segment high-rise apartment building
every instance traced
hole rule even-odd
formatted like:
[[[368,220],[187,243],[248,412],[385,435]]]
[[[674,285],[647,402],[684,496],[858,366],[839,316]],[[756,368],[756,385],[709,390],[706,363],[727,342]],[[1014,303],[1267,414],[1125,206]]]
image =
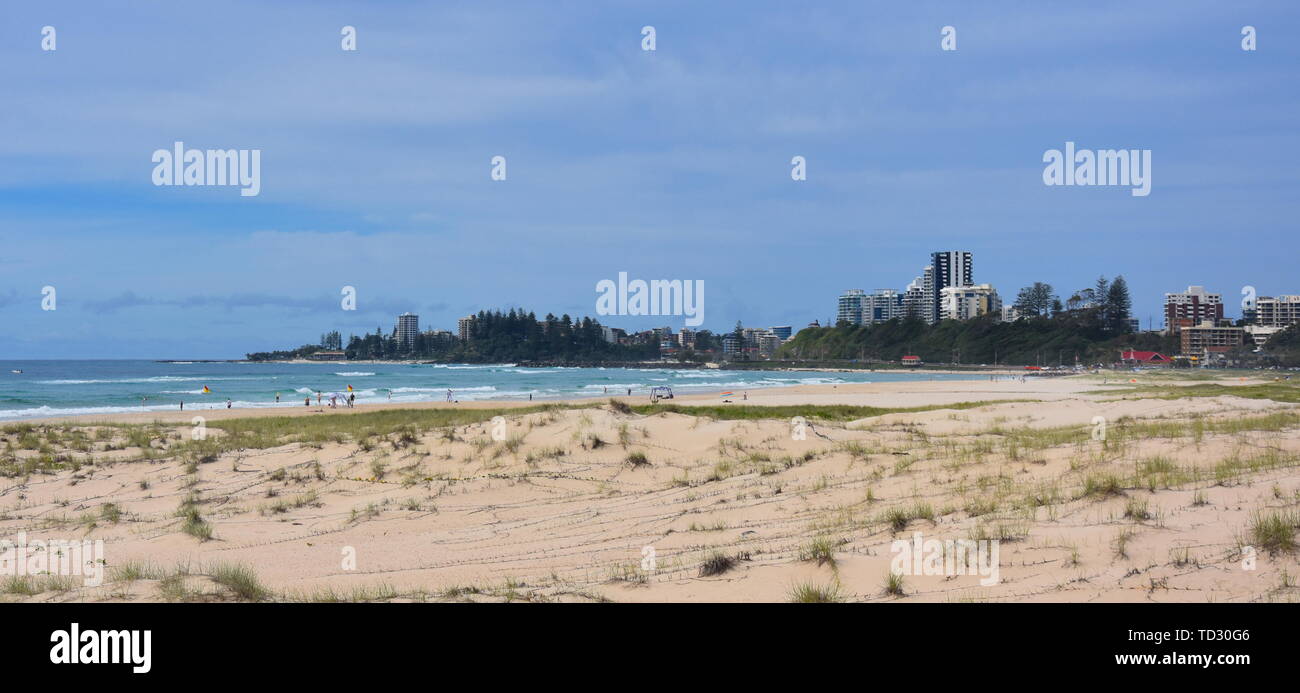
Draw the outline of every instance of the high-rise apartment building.
[[[932,288],[929,323],[937,322],[940,318],[941,293],[944,288],[968,286],[973,284],[972,253],[963,251],[932,252]]]
[[[409,348],[413,346],[416,337],[419,333],[418,324],[418,315],[409,312],[398,315],[395,331],[395,337],[399,343]]]
[[[1283,327],[1300,322],[1300,295],[1282,295],[1275,297],[1259,297],[1256,303],[1255,324],[1265,327]]]
[[[902,308],[904,316],[914,316],[923,320],[926,314],[924,297],[925,293],[925,277],[917,276],[905,289],[902,296]]]
[[[1167,333],[1177,333],[1184,326],[1197,326],[1206,320],[1216,324],[1223,319],[1224,311],[1221,294],[1207,292],[1203,286],[1189,286],[1186,292],[1178,293],[1166,293],[1165,310],[1165,328]]]
[[[936,319],[935,307],[937,300],[937,292],[935,287],[934,274],[934,267],[931,265],[924,268],[922,278],[922,301],[920,317],[928,324],[933,324]]]
[[[862,315],[862,324],[876,324],[903,316],[903,297],[899,292],[893,289],[878,289],[873,293],[866,296],[863,302]]]
[[[866,294],[862,289],[850,289],[843,293],[838,300],[836,324],[847,323],[851,325],[861,325],[863,321],[863,311]]]
[[[966,320],[991,313],[1001,317],[1003,308],[1001,299],[995,289],[990,284],[950,286],[940,290],[940,319]]]
[[[462,341],[469,341],[471,334],[472,324],[476,318],[472,315],[458,319],[458,328],[457,332],[458,338]]]

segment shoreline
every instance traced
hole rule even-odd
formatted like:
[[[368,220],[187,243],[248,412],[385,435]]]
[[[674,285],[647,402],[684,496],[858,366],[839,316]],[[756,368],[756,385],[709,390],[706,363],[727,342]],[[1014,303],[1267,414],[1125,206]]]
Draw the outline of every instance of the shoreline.
[[[1014,399],[1034,396],[1055,399],[1070,396],[1078,390],[1077,380],[1061,378],[1008,379],[996,381],[970,378],[946,380],[885,381],[874,383],[808,384],[754,388],[747,391],[736,387],[728,403],[741,406],[783,406],[793,404],[863,404],[874,406],[912,406],[901,402],[949,400],[953,403],[976,400]],[[387,410],[440,409],[519,409],[550,404],[599,406],[606,401],[615,400],[632,404],[647,404],[648,394],[603,394],[527,399],[482,399],[448,403],[444,401],[358,402],[352,409],[342,405],[331,409],[328,404],[305,406],[285,406],[172,410],[69,415],[0,420],[0,426],[16,424],[97,423],[187,423],[197,415],[209,421],[236,418],[289,417],[319,415],[345,415]],[[677,395],[665,404],[722,404],[719,396],[723,389]],[[989,387],[973,388],[971,383],[981,383]],[[900,386],[907,386],[908,392],[899,392]],[[1099,383],[1094,386],[1100,390],[1107,386]]]
[[[329,412],[328,400],[315,401],[317,392],[313,390],[309,407],[301,405],[306,393],[290,394],[279,401],[237,395],[231,410],[222,406],[227,398],[195,394],[184,398],[185,409],[180,409],[181,400],[155,400],[144,405],[123,402],[92,405],[32,404],[19,409],[0,411],[0,426],[12,424],[99,420],[117,421],[126,418],[136,421],[163,418],[170,420],[204,417],[297,415],[303,412]],[[616,396],[631,402],[648,401],[649,387],[634,387],[630,396],[624,387],[611,386],[604,393],[598,389],[580,392],[533,389],[533,397],[529,398],[528,391],[484,394],[478,391],[484,389],[471,383],[451,387],[454,396],[463,398],[452,406],[483,408],[511,408],[546,403],[575,404]],[[736,376],[741,380],[770,381],[748,385],[736,383],[707,387],[676,385],[676,400],[712,400],[725,391],[734,390],[737,401],[743,401],[744,392],[787,388],[792,385],[768,383],[779,373],[842,375],[856,373],[856,379],[869,378],[878,371],[859,369],[782,368],[765,370],[757,374]],[[1014,376],[1016,371],[980,372],[944,370],[902,371],[887,369],[878,373],[889,381],[920,382],[937,378],[969,380],[980,380],[995,376]],[[448,405],[440,394],[429,395],[429,399],[384,399],[384,387],[356,403],[358,410],[381,408],[418,408]],[[355,361],[351,367],[374,368],[380,365],[419,365],[415,362],[383,361]],[[753,369],[722,370],[711,370],[724,378],[723,373],[749,372]],[[332,368],[341,368],[339,363],[325,363]],[[324,395],[332,390],[323,389],[318,392]],[[275,363],[314,363],[301,361]],[[505,366],[513,364],[486,364]]]
[[[312,414],[353,413],[392,409],[460,408],[487,409],[509,409],[551,404],[573,405],[594,404],[609,398],[640,405],[649,402],[649,391],[642,389],[629,396],[623,388],[612,388],[608,393],[552,395],[532,398],[490,398],[465,400],[451,403],[441,400],[376,401],[358,402],[353,409],[343,405],[331,410],[326,400],[306,406],[297,403],[297,397],[285,399],[282,403],[259,406],[190,408],[183,410],[177,408],[125,411],[59,414],[0,419],[0,425],[102,422],[182,422],[198,416],[210,419],[298,416]],[[1032,386],[1037,383],[1076,382],[1090,373],[1051,373],[1016,370],[978,371],[956,370],[933,370],[917,371],[845,369],[784,368],[770,372],[830,373],[908,373],[918,377],[908,379],[830,384],[770,385],[748,388],[740,386],[710,388],[677,393],[669,403],[721,403],[720,392],[734,390],[731,402],[737,404],[764,404],[779,398],[786,405],[791,396],[812,395],[814,399],[834,399],[822,403],[848,403],[844,396],[877,394],[885,385],[892,390],[903,384],[924,393],[927,384],[984,383],[995,386],[991,392],[1058,392],[1061,388]],[[1154,373],[1102,372],[1120,382],[1136,376],[1149,376]],[[1260,374],[1253,374],[1248,378],[1238,378],[1233,384],[1256,382]],[[961,378],[926,379],[921,373],[936,376],[966,376]],[[399,363],[393,361],[357,362],[358,365]],[[898,406],[890,402],[881,402],[872,406]],[[1099,381],[1094,387],[1100,389],[1106,386]],[[1026,376],[1023,384],[1017,376]]]

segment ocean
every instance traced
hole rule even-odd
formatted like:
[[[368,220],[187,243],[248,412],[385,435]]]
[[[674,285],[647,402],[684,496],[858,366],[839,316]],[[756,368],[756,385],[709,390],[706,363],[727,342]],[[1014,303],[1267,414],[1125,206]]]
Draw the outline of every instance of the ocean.
[[[511,364],[305,363],[244,363],[158,362],[146,360],[46,360],[38,361],[0,361],[0,420],[19,420],[39,417],[177,410],[183,400],[186,410],[224,408],[228,398],[236,409],[259,409],[302,406],[304,397],[346,392],[350,384],[359,403],[445,401],[448,388],[456,400],[527,400],[530,394],[537,400],[627,394],[648,395],[651,386],[668,386],[680,394],[734,391],[737,401],[745,390],[780,386],[941,379],[962,380],[986,377],[978,374],[949,374],[894,372],[783,372],[704,369],[521,367]]]

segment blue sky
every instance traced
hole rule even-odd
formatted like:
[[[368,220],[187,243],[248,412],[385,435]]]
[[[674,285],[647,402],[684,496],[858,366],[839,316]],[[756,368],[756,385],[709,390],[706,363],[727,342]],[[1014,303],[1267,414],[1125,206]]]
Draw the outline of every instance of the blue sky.
[[[224,358],[315,341],[321,332],[389,330],[400,311],[419,312],[422,325],[454,329],[457,317],[482,309],[524,307],[543,313],[595,314],[596,282],[618,276],[704,280],[706,329],[805,323],[831,316],[843,289],[904,288],[936,250],[971,250],[977,282],[992,282],[1008,300],[1025,284],[1046,280],[1066,295],[1103,275],[1126,275],[1144,328],[1166,293],[1199,283],[1223,294],[1233,316],[1243,284],[1263,294],[1300,293],[1297,254],[1300,7],[1283,2],[489,2],[10,3],[0,24],[0,125],[0,358]],[[1133,198],[1125,188],[1048,187],[1042,183],[1043,153],[1069,141],[1085,148],[1152,149],[1151,196]],[[150,156],[178,140],[197,148],[261,149],[262,193],[248,198],[229,187],[154,187]],[[683,324],[682,317],[611,317],[605,323],[632,328]],[[341,286],[357,287],[358,311],[340,311]],[[507,156],[508,180],[490,181],[490,158]],[[339,49],[343,25],[358,29],[358,51]],[[1243,25],[1257,27],[1258,51],[1240,50]],[[791,181],[790,158],[807,157],[808,180]],[[957,51],[940,51],[940,28],[957,29]],[[58,289],[58,310],[41,311],[41,287]],[[39,49],[46,24],[57,28],[57,51]],[[656,27],[657,51],[640,50],[644,25]]]

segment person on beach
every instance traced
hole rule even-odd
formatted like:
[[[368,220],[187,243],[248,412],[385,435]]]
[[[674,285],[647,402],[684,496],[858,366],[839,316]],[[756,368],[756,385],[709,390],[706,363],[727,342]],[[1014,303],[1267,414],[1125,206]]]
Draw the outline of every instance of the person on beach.
[[[277,404],[280,403],[280,393],[277,392],[275,396],[275,400]]]
[[[446,397],[446,401],[448,402],[452,402],[453,400],[452,396],[453,394],[451,389],[448,389],[447,392]]]
[[[304,406],[309,408],[310,406],[310,397],[309,395],[304,397]]]
[[[226,403],[227,409],[231,409],[232,405],[232,403],[230,399],[227,399]]]
[[[354,407],[355,399],[355,393],[350,393],[349,396],[349,408],[353,408]]]
[[[316,392],[317,403],[318,407],[321,406],[321,398],[322,396],[320,391]]]
[[[627,391],[627,396],[629,396],[630,397],[632,392],[631,388],[628,388]]]
[[[182,400],[180,403],[180,410],[184,411],[183,410],[184,406],[184,402]]]

